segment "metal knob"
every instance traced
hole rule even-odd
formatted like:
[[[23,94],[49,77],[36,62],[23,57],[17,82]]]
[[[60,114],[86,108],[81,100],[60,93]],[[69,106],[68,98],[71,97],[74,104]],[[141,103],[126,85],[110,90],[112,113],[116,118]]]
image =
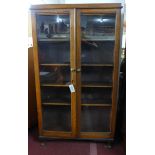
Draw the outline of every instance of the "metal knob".
[[[81,69],[79,68],[75,71],[80,72],[81,72]]]
[[[70,72],[73,72],[77,70],[74,68],[69,69],[72,71]]]

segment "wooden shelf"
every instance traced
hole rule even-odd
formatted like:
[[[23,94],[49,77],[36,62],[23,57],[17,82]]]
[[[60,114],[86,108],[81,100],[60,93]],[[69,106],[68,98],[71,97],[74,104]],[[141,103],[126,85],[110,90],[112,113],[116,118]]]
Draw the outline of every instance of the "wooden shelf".
[[[113,105],[109,104],[80,104],[83,106],[91,106],[104,107],[111,107]]]
[[[92,84],[94,85],[88,84],[83,84],[82,87],[89,87],[87,88],[92,87],[105,88],[112,88],[112,85],[98,85]]]
[[[68,84],[41,84],[41,86],[54,87],[68,87],[70,85]]]
[[[80,66],[85,67],[113,67],[113,64],[83,64]],[[70,64],[40,64],[40,66],[70,66]]]
[[[82,41],[116,41],[113,39],[95,39],[92,38],[88,39],[82,39]]]
[[[115,41],[115,37],[113,36],[86,36],[82,38],[82,41]]]
[[[82,66],[87,67],[113,67],[113,64],[82,64]]]
[[[70,66],[70,64],[40,64],[40,66]]]
[[[60,103],[62,102],[58,103],[54,103],[49,102],[45,103],[42,103],[42,105],[48,105],[46,106],[50,105],[48,106],[52,105],[51,106],[57,105],[55,106],[70,106],[72,104],[68,103]]]
[[[113,36],[86,36],[82,38],[82,41],[115,41],[115,37]],[[64,38],[38,38],[38,41],[43,42],[54,42],[61,41],[59,42],[64,41],[62,42],[66,41],[70,41],[70,38],[68,37]]]
[[[68,38],[41,38],[43,39],[38,39],[39,42],[55,42],[60,41],[58,42],[70,41],[70,39]]]
[[[46,102],[42,103],[42,105],[44,105],[51,106],[49,105],[54,106],[69,106],[72,104],[68,103],[60,103],[62,102],[58,103]],[[110,107],[113,105],[109,104],[81,104],[81,106],[91,106],[104,107]]]

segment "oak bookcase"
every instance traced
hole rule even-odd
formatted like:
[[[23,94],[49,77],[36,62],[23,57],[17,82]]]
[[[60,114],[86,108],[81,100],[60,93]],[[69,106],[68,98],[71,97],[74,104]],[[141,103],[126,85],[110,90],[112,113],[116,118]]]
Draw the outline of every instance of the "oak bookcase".
[[[85,4],[33,5],[31,6],[32,26],[34,56],[34,60],[37,104],[39,137],[44,138],[80,139],[114,140],[115,131],[117,107],[119,68],[120,35],[121,23],[121,4],[117,3],[112,3],[110,4]]]

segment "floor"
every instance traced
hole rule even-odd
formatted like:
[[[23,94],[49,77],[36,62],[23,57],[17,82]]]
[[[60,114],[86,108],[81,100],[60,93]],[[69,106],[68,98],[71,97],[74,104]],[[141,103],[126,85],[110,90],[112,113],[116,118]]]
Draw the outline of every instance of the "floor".
[[[37,139],[37,135],[35,131],[33,130],[34,131],[29,131],[28,144],[28,154],[31,155],[124,155],[126,154],[121,144],[116,143],[115,145],[114,143],[111,149],[105,148],[105,144],[100,142],[96,143],[97,142],[83,141],[63,141],[57,140],[51,141],[41,142]]]

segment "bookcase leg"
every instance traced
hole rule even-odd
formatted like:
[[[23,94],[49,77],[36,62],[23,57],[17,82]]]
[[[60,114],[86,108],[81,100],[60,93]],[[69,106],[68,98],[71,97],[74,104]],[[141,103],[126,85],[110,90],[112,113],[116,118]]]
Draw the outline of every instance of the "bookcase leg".
[[[46,145],[46,143],[45,142],[41,142],[40,145],[41,147],[45,147]]]
[[[112,141],[109,141],[105,143],[104,147],[110,149],[112,148]]]

